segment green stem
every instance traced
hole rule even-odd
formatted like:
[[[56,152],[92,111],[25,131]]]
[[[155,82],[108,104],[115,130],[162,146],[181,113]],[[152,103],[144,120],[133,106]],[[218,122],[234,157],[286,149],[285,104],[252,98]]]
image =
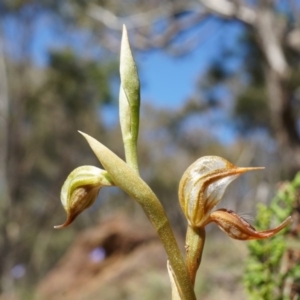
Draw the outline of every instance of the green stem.
[[[196,299],[192,285],[189,278],[185,264],[175,238],[169,222],[163,210],[158,209],[162,211],[158,214],[158,210],[156,209],[155,217],[154,218],[149,215],[149,211],[144,210],[149,218],[156,230],[164,247],[169,259],[172,268],[176,277],[176,281],[180,296],[182,300],[194,300]],[[159,224],[160,224],[163,220],[164,224],[161,228]]]
[[[189,225],[187,230],[186,241],[186,264],[189,275],[191,282],[194,287],[196,275],[201,262],[201,259],[205,241],[205,229],[203,228],[199,228],[193,227]]]
[[[139,174],[138,160],[137,151],[137,143],[133,139],[129,139],[125,140],[125,138],[123,141],[125,154],[125,158],[128,165],[135,171],[138,176]]]

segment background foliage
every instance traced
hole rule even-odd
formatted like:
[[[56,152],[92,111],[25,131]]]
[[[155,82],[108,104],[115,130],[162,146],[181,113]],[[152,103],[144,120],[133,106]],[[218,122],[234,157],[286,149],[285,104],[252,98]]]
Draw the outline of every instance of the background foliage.
[[[251,299],[293,299],[298,297],[300,288],[299,283],[300,277],[300,270],[298,262],[299,248],[298,244],[299,228],[299,198],[300,174],[298,173],[293,181],[282,183],[277,193],[271,202],[269,207],[263,204],[259,204],[255,227],[261,229],[270,226],[272,222],[281,222],[285,217],[292,215],[294,223],[291,228],[287,228],[268,240],[252,241],[248,244],[249,254],[244,280]]]

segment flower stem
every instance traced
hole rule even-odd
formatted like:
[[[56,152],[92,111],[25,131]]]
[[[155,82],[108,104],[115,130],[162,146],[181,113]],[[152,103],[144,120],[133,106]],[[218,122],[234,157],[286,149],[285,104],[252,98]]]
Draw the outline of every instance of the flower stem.
[[[186,264],[189,275],[191,282],[194,287],[196,275],[201,262],[201,259],[205,241],[205,229],[203,228],[199,228],[193,227],[189,225],[187,230],[186,241]]]
[[[133,139],[129,139],[127,140],[123,139],[124,148],[125,152],[125,157],[127,164],[137,173],[135,174],[139,174],[138,160],[137,151],[137,143]]]

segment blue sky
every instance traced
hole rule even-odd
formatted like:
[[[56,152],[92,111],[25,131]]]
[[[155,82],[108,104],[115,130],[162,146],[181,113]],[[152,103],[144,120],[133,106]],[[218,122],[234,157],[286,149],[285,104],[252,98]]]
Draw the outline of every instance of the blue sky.
[[[172,56],[162,50],[149,51],[144,53],[135,52],[135,57],[138,67],[142,85],[141,93],[143,101],[150,101],[157,106],[167,108],[178,108],[190,96],[196,92],[195,84],[200,75],[204,74],[212,60],[220,56],[222,47],[225,45],[231,47],[236,41],[237,36],[241,33],[242,29],[240,25],[229,23],[219,23],[215,20],[211,20],[210,28],[215,28],[208,33],[202,30],[200,34],[206,35],[202,44],[197,47],[187,55],[179,57]],[[89,50],[89,34],[85,31],[79,31],[73,32],[63,27],[61,28],[52,17],[46,14],[40,16],[35,20],[34,31],[34,38],[30,44],[32,60],[39,66],[44,66],[47,62],[47,51],[50,49],[63,47],[67,45],[72,45],[80,55],[97,55],[101,52],[100,43],[98,49]],[[5,40],[13,42],[7,44],[7,49],[10,55],[17,59],[19,54],[18,43],[16,40],[21,42],[23,33],[22,29],[16,20],[12,18],[7,18],[4,22],[4,33],[8,38]],[[196,28],[192,34],[196,34],[201,28]],[[118,59],[119,54],[115,53],[116,59]],[[177,41],[184,42],[184,39]]]
[[[150,101],[154,103],[158,106],[167,107],[172,107],[176,108],[182,105],[184,101],[196,91],[196,83],[200,76],[203,75],[213,60],[220,57],[222,46],[232,47],[236,41],[237,37],[241,34],[242,28],[237,24],[228,24],[225,26],[219,27],[214,31],[214,35],[207,38],[202,45],[200,45],[187,55],[182,57],[174,57],[163,51],[155,51],[144,54],[137,54],[136,57],[140,73],[142,84],[142,96],[146,101]],[[231,67],[237,67],[238,61],[236,65]]]
[[[215,18],[211,18],[201,29],[202,24],[188,33],[198,35],[203,34],[202,44],[199,45],[186,55],[175,57],[162,50],[157,50],[142,52],[135,51],[134,54],[136,60],[141,81],[141,94],[143,102],[149,102],[158,108],[171,109],[175,110],[181,107],[188,98],[201,92],[195,87],[200,76],[204,75],[212,61],[222,58],[222,51],[225,47],[233,49],[243,29],[238,23],[230,22],[221,22]],[[49,14],[42,14],[34,20],[33,33],[33,38],[29,43],[31,59],[37,66],[42,67],[47,64],[47,54],[49,49],[54,49],[72,46],[79,55],[88,57],[90,56],[101,57],[102,49],[100,45],[95,47],[94,43],[90,48],[90,35],[88,31],[84,30],[74,30],[56,22],[58,21]],[[20,46],[24,37],[24,32],[17,19],[10,17],[3,20],[4,27],[3,31],[7,38],[8,44],[5,46],[9,54],[17,60],[20,52]],[[215,130],[221,138],[232,136],[232,128],[222,126],[222,121],[226,121],[224,113],[216,112],[213,116],[208,114],[206,119],[203,115],[202,121],[217,124]],[[105,118],[108,123],[117,119],[117,108],[105,108],[101,114]],[[240,61],[231,61],[231,68],[235,68],[239,66]],[[185,35],[176,40],[177,44],[184,43]],[[219,94],[227,99],[228,97],[221,88]],[[116,98],[118,96],[118,88],[114,84]],[[119,53],[115,53],[115,58],[119,60]]]

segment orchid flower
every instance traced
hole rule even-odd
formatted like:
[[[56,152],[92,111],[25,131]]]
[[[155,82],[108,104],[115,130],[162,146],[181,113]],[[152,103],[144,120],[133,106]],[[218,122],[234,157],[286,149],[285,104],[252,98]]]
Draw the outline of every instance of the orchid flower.
[[[71,224],[78,215],[84,210],[91,206],[95,201],[100,189],[104,186],[110,186],[114,185],[109,175],[106,171],[96,167],[92,166],[81,166],[72,171],[67,178],[62,187],[61,192],[61,201],[64,208],[67,214],[67,218],[64,224],[60,225],[54,226],[54,228],[62,228],[66,227]]]
[[[291,217],[289,217],[281,224],[277,227],[266,231],[257,231],[244,219],[236,213],[230,210],[222,209],[211,212],[216,205],[220,202],[228,185],[241,174],[249,171],[262,169],[261,167],[247,168],[243,168],[237,167],[223,158],[216,156],[206,156],[199,159],[188,168],[183,175],[179,187],[179,198],[181,207],[187,219],[190,226],[196,228],[203,228],[209,223],[214,222],[228,235],[235,239],[241,240],[262,239],[270,237],[274,235],[279,231],[291,223]]]

